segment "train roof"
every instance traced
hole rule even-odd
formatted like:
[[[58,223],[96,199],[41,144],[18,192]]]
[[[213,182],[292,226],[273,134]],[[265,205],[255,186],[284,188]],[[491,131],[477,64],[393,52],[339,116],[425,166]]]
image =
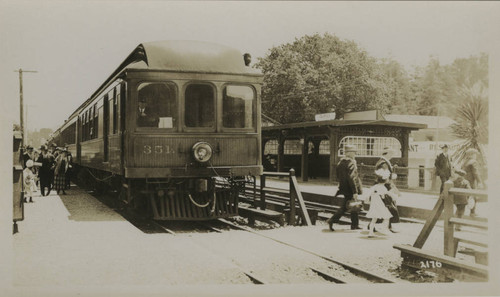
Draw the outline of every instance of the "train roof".
[[[208,42],[196,41],[169,40],[165,41],[146,42],[138,45],[132,52],[93,94],[74,112],[70,115],[70,119],[74,115],[104,89],[106,88],[108,84],[125,70],[131,69],[144,70],[149,70],[211,73],[232,74],[251,75],[262,76],[261,71],[245,65],[243,57],[243,53],[238,50],[228,46]]]
[[[98,90],[94,93],[92,97],[97,93],[112,79],[124,70],[129,69],[139,69],[187,72],[192,72],[257,75],[262,76],[261,71],[245,65],[243,55],[239,50],[223,45],[213,43],[197,41],[158,41],[139,44]]]

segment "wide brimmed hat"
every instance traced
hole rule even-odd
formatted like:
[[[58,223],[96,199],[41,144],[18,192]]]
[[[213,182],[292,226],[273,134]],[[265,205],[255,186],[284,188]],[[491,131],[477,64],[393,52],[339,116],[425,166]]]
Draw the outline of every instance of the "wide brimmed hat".
[[[463,170],[459,169],[455,169],[454,172],[459,175],[461,176],[465,176],[466,174],[467,173]]]
[[[446,144],[444,144],[440,146],[441,149],[448,148],[448,145]]]
[[[382,151],[383,156],[384,155],[390,153],[394,153],[394,150],[392,148],[388,147],[384,147]]]

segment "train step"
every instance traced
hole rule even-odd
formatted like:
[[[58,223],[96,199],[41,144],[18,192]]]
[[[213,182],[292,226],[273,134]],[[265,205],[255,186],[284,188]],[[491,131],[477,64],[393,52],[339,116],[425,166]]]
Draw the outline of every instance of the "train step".
[[[285,219],[283,213],[267,209],[263,210],[256,208],[254,208],[250,205],[240,203],[238,211],[241,216],[247,217],[249,221],[249,225],[255,225],[255,218],[262,218],[273,221],[277,222],[280,226],[284,226]]]

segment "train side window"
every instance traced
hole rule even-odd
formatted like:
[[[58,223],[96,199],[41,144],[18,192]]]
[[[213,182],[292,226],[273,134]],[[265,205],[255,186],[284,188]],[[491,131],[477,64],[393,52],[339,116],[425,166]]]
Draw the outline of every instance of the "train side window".
[[[98,132],[99,124],[98,126],[99,120],[99,110],[97,108],[97,102],[93,107],[93,113],[94,117],[93,128],[94,131],[93,138],[97,138],[99,134]]]
[[[117,103],[119,95],[119,85],[115,90],[112,102],[112,133],[115,134],[117,133]]]
[[[255,100],[255,94],[252,88],[248,86],[229,85],[223,88],[223,126],[227,128],[254,128]]]
[[[188,127],[214,127],[215,121],[215,109],[214,90],[210,85],[202,84],[191,84],[186,88],[185,95],[185,125]]]
[[[176,127],[177,119],[177,97],[175,83],[141,83],[138,88],[137,127],[145,127],[169,129],[173,129]]]

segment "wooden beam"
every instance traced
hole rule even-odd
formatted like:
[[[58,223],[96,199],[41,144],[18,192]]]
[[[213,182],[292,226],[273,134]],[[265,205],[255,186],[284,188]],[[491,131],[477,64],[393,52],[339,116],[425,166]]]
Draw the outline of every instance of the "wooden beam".
[[[301,212],[301,216],[303,221],[307,226],[311,226],[312,225],[306,206],[300,190],[295,176],[291,174],[290,195],[296,196],[299,206]]]
[[[429,271],[455,279],[465,281],[487,281],[489,276],[489,271],[487,266],[482,264],[472,263],[452,257],[440,254],[434,251],[424,250],[407,245],[397,244],[392,247],[400,250],[403,258],[403,264],[414,268]]]
[[[436,204],[430,214],[425,223],[423,228],[422,229],[413,246],[414,247],[418,248],[422,248],[424,244],[427,239],[440,216],[443,210],[444,206],[444,203],[442,195],[437,201]]]

